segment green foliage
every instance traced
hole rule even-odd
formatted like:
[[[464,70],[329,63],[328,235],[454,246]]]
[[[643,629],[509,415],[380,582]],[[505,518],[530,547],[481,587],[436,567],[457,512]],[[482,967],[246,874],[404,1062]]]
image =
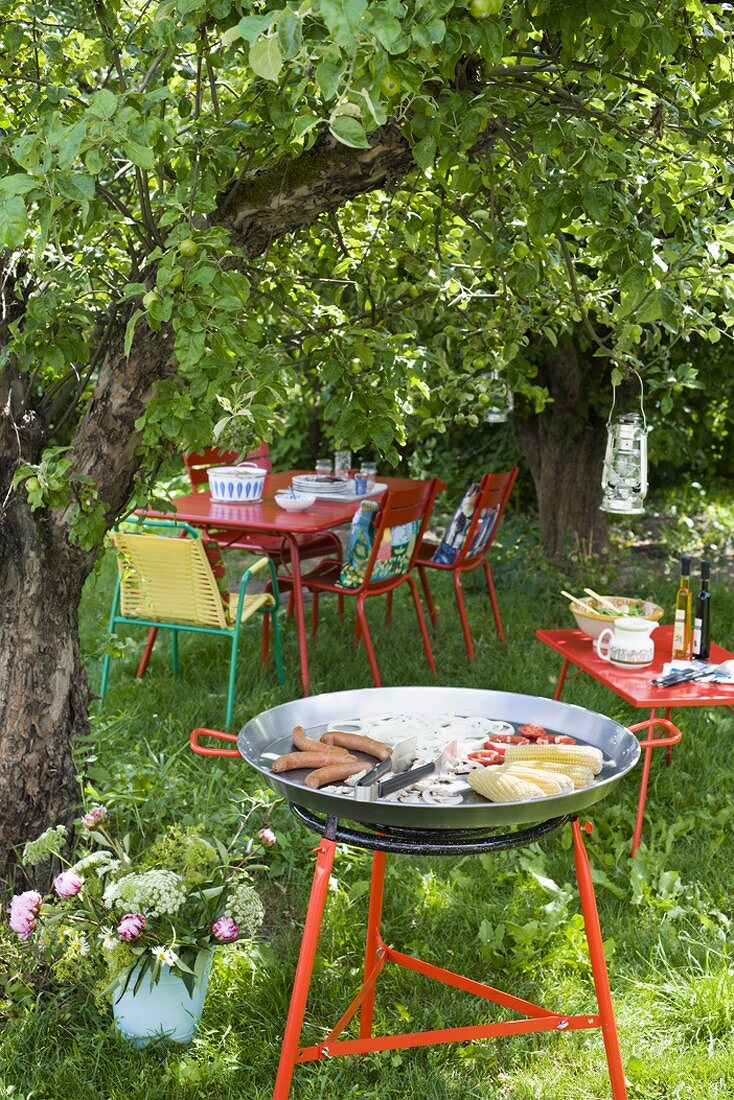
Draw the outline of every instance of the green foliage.
[[[322,409],[336,436],[395,460],[410,431],[424,438],[444,432],[453,419],[474,428],[481,423],[490,368],[503,373],[527,410],[541,410],[548,396],[537,380],[537,361],[568,334],[581,334],[600,359],[599,379],[635,366],[666,414],[707,376],[707,363],[669,357],[668,348],[697,334],[712,348],[730,329],[734,313],[728,265],[734,242],[730,195],[731,36],[723,7],[682,0],[664,6],[629,0],[613,10],[574,1],[526,6],[478,0],[321,0],[308,7],[279,0],[169,0],[80,6],[55,0],[41,18],[28,0],[1,0],[4,96],[0,106],[0,234],[23,307],[11,322],[5,356],[25,381],[45,449],[19,472],[34,508],[73,505],[72,516],[84,545],[98,544],[104,526],[92,486],[76,483],[63,455],[86,408],[119,328],[124,358],[163,349],[173,364],[147,396],[136,443],[147,483],[167,448],[196,448],[218,437],[239,446],[282,430],[284,399],[301,400],[304,379],[318,374]],[[227,204],[242,193],[265,210],[276,200],[271,180],[302,182],[307,197],[323,166],[350,165],[356,152],[381,143],[386,123],[410,145],[416,168],[385,179],[385,190],[354,201],[298,237],[280,240],[256,263],[227,231]]]

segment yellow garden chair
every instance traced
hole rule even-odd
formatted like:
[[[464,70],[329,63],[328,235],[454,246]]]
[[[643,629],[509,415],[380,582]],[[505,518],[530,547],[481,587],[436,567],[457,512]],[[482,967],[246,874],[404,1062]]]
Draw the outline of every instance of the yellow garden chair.
[[[196,529],[187,524],[160,520],[145,520],[136,531],[117,527],[110,536],[117,552],[118,577],[109,619],[110,635],[119,623],[172,630],[172,657],[174,674],[178,676],[178,632],[185,631],[223,636],[230,639],[231,649],[225,730],[230,730],[233,714],[239,637],[242,625],[255,614],[270,615],[279,683],[285,682],[278,618],[280,599],[274,563],[265,556],[257,558],[244,572],[237,593],[229,593],[219,585],[204,541]],[[263,569],[269,569],[272,592],[246,594],[250,576]],[[100,694],[100,710],[104,703],[109,678],[110,658],[109,653],[104,657]],[[148,528],[163,528],[168,535],[149,533]],[[219,554],[218,546],[209,552]],[[170,537],[174,532],[180,537]]]

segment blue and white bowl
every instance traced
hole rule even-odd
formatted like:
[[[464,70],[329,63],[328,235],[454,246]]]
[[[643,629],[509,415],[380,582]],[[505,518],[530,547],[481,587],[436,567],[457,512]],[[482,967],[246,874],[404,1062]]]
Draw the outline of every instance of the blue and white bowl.
[[[314,504],[316,499],[315,495],[311,494],[301,493],[280,492],[275,494],[274,498],[279,507],[287,511],[301,511],[305,510]]]
[[[227,466],[213,467],[208,470],[208,478],[212,502],[221,503],[254,503],[262,499],[267,471],[253,463],[244,463],[237,466]]]

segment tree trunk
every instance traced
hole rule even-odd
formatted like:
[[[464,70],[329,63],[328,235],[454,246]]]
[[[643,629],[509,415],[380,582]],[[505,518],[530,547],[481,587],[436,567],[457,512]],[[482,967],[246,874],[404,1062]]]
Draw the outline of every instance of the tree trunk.
[[[0,831],[0,868],[14,864],[13,852],[54,822],[67,824],[80,796],[71,749],[74,738],[87,730],[88,693],[79,651],[77,612],[84,577],[77,560],[70,561],[65,549],[53,541],[53,529],[46,513],[30,513],[24,494],[14,493],[5,517],[0,548],[0,638],[0,728],[3,737],[0,758],[0,801],[3,827]]]
[[[541,542],[546,555],[553,560],[561,559],[570,551],[598,552],[605,547],[607,534],[605,518],[599,507],[602,499],[601,481],[606,437],[605,417],[596,410],[591,401],[591,393],[598,384],[599,362],[584,354],[573,341],[559,346],[541,365],[537,381],[548,389],[552,400],[542,413],[530,416],[519,428],[518,439],[521,450],[528,462],[536,489]]]

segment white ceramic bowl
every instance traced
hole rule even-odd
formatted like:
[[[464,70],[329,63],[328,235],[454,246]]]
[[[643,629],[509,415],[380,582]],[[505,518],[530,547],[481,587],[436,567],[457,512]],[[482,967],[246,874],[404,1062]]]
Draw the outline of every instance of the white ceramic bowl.
[[[275,493],[274,498],[279,507],[287,511],[291,511],[296,512],[305,510],[315,503],[316,498],[314,494],[296,493],[292,494],[285,492]]]
[[[620,607],[620,617],[631,615],[657,622],[663,617],[663,608],[653,602],[632,598],[608,596],[610,602]],[[569,607],[576,621],[578,628],[590,638],[596,639],[606,627],[613,627],[615,617],[611,614],[606,615],[592,614],[587,613],[578,605],[571,603]],[[625,607],[629,609],[626,613],[621,609]]]

